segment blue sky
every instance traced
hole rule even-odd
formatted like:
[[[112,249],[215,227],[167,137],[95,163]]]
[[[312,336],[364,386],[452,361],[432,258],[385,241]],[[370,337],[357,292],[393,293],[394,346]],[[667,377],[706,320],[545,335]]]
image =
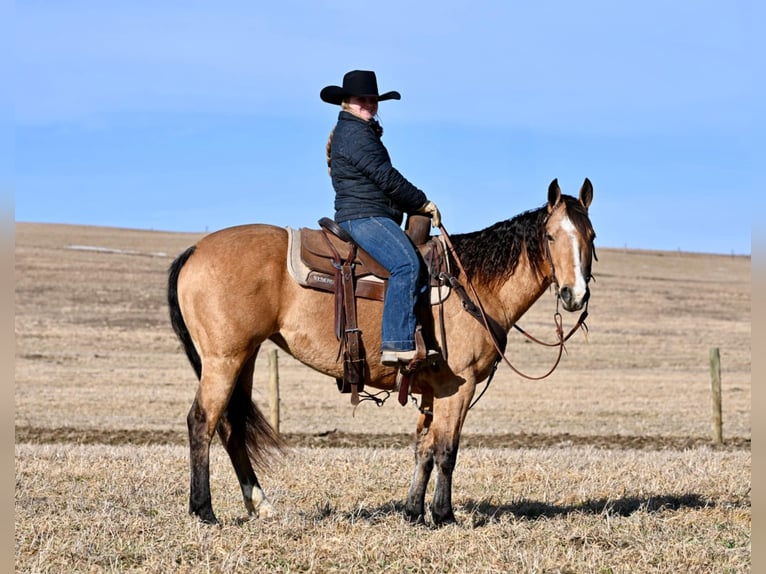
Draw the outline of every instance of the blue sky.
[[[564,192],[576,195],[585,176],[595,184],[591,215],[598,237],[596,246],[749,254],[755,214],[764,201],[756,193],[756,163],[763,158],[763,116],[756,113],[756,95],[763,99],[763,74],[756,74],[762,9],[755,2],[694,0],[627,2],[602,1],[384,2],[285,0],[278,1],[70,1],[20,1],[15,3],[13,180],[15,220],[86,224],[175,231],[207,231],[247,222],[313,227],[321,216],[332,215],[333,193],[324,162],[324,146],[339,109],[318,99],[322,86],[339,83],[348,69],[375,69],[381,91],[399,90],[403,100],[382,103],[379,112],[394,165],[439,205],[447,231],[457,233],[478,229],[545,203],[548,182],[557,177]]]

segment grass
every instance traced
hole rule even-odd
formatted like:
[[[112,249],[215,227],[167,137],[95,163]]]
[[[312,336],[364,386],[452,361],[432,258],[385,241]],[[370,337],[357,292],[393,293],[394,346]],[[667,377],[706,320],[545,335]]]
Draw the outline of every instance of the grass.
[[[16,570],[28,572],[94,571],[194,572],[586,572],[747,572],[750,558],[750,509],[749,452],[701,448],[685,451],[614,451],[606,449],[466,449],[455,477],[457,525],[436,529],[408,524],[401,511],[411,456],[410,449],[295,449],[275,468],[264,485],[280,515],[270,520],[247,519],[232,470],[221,448],[213,448],[212,486],[222,526],[209,528],[185,514],[187,455],[185,447],[18,445],[16,449]]]

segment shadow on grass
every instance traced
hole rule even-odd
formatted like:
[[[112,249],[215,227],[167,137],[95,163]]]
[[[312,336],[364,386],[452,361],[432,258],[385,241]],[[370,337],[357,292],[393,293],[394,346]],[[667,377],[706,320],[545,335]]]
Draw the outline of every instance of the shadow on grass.
[[[473,517],[475,527],[509,516],[521,520],[525,519],[534,520],[540,518],[553,518],[575,514],[605,515],[612,516],[629,516],[637,512],[647,512],[651,513],[669,510],[690,509],[697,509],[715,506],[715,503],[705,499],[700,494],[685,494],[681,495],[662,495],[641,497],[605,498],[585,501],[577,504],[567,505],[552,504],[530,500],[520,500],[513,503],[496,505],[485,501],[469,501],[463,506]]]
[[[567,516],[573,514],[582,514],[626,517],[638,512],[646,512],[650,513],[683,509],[697,509],[715,507],[715,503],[698,494],[684,494],[682,495],[664,495],[640,497],[608,498],[589,500],[576,504],[566,505],[551,504],[532,500],[521,500],[508,504],[494,504],[490,502],[470,500],[456,508],[469,513],[468,522],[473,528],[481,527],[498,521],[506,517],[516,520],[536,520],[542,518],[554,518]],[[316,507],[313,512],[305,513],[306,517],[314,521],[337,520],[352,522],[363,521],[375,524],[393,516],[403,516],[405,512],[405,502],[395,501],[380,506],[356,508],[350,511],[339,511],[327,503]],[[459,524],[465,521],[458,519]]]

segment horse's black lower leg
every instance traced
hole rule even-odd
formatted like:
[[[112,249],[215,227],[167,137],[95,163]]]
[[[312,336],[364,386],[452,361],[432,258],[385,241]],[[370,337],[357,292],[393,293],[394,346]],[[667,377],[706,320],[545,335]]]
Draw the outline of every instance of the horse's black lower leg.
[[[219,426],[219,434],[230,458],[238,479],[247,511],[251,514],[257,514],[262,517],[274,515],[274,510],[264,493],[253,469],[248,452],[243,432],[235,427],[231,428],[229,420],[222,420]]]
[[[420,444],[416,445],[415,462],[415,470],[411,483],[405,507],[405,515],[411,522],[424,523],[425,505],[425,495],[428,482],[434,465],[433,452],[430,448],[422,449]]]
[[[456,463],[458,447],[457,442],[439,442],[435,447],[434,452],[435,464],[437,471],[432,506],[432,518],[435,525],[440,525],[456,522],[453,510],[451,498],[452,490],[452,476]]]
[[[405,515],[411,522],[423,523],[425,512],[425,495],[428,483],[434,466],[432,437],[429,432],[433,417],[431,413],[433,401],[433,397],[426,393],[422,397],[422,409],[417,428],[415,450],[415,468],[405,507]]]
[[[198,516],[204,523],[216,524],[218,521],[212,509],[209,475],[209,457],[210,437],[207,431],[206,417],[196,398],[187,416],[187,423],[189,435],[190,453],[190,471],[191,475],[190,486],[189,512]]]
[[[258,488],[260,487],[247,452],[247,447],[240,427],[229,420],[227,412],[218,427],[218,432],[222,442],[230,458],[239,482],[247,509],[251,513],[255,512],[252,500],[252,496],[253,488]]]

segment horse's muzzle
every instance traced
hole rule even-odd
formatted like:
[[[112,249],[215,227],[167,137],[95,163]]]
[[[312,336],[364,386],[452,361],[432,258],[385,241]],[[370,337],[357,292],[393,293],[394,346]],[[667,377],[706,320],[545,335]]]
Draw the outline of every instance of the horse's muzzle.
[[[590,295],[589,287],[585,291],[579,298],[576,294],[573,288],[565,285],[560,288],[559,292],[559,296],[565,310],[572,312],[580,310],[588,300]]]

